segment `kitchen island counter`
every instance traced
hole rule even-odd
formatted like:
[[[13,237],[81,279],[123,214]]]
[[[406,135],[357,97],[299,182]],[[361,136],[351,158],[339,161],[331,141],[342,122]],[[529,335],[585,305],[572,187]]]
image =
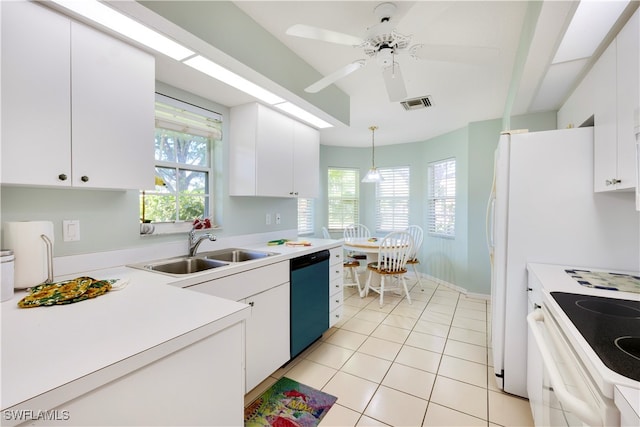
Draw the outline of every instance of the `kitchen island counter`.
[[[129,284],[121,290],[113,290],[102,296],[73,304],[23,309],[17,307],[17,303],[27,292],[17,292],[13,299],[2,303],[2,405],[4,423],[11,425],[26,421],[24,413],[12,412],[7,410],[48,411],[58,407],[101,386],[133,372],[242,322],[250,313],[247,305],[166,285],[171,281],[170,277],[122,267],[96,271],[88,274],[95,279],[129,279]],[[242,363],[239,357],[237,364],[238,372],[242,372]],[[164,387],[160,377],[158,382],[150,387]],[[238,401],[242,399],[241,389],[238,385]],[[130,407],[135,407],[135,395]],[[75,413],[68,413],[72,421]]]

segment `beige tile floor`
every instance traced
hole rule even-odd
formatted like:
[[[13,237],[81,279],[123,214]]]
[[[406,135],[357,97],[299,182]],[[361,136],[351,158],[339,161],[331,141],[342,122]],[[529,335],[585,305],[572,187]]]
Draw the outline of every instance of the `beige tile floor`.
[[[276,372],[244,397],[247,405],[279,378],[285,376],[335,396],[339,399],[321,422],[322,426],[534,426],[528,401],[502,392],[495,386],[491,363],[489,301],[470,297],[422,278],[423,290],[418,284],[410,290],[412,304],[394,293],[386,293],[383,307],[379,307],[378,295],[373,293],[361,299],[353,287],[345,288],[344,315],[340,322],[300,355]]]

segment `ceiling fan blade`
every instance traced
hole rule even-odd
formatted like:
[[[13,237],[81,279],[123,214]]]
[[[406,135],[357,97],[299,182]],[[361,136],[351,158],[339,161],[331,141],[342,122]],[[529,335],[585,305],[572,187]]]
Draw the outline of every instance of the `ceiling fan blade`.
[[[305,89],[306,92],[311,93],[315,93],[323,89],[338,80],[348,75],[361,68],[365,65],[365,60],[358,60],[345,66],[324,77],[311,85]]]
[[[478,65],[483,65],[488,64],[497,59],[499,55],[499,49],[487,47],[467,46],[433,45],[417,45],[410,48],[412,56],[416,57],[417,59],[450,62],[464,63]]]
[[[383,76],[390,102],[396,102],[404,100],[407,96],[407,93],[404,80],[400,68],[397,63],[388,67],[383,70]]]
[[[306,38],[319,40],[327,42],[352,46],[358,46],[365,42],[361,38],[347,34],[301,24],[296,24],[287,29],[286,34],[289,35]]]

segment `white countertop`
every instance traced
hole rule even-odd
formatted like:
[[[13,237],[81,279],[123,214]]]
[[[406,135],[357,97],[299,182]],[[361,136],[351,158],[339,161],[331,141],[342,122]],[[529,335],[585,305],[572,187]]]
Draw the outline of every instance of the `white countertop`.
[[[595,369],[598,375],[592,375],[594,379],[599,378],[599,386],[603,389],[606,396],[613,400],[616,386],[628,399],[636,417],[640,416],[640,399],[632,400],[639,395],[640,383],[617,373],[608,368],[600,359],[550,294],[552,292],[561,292],[640,301],[640,294],[628,292],[599,289],[583,286],[578,283],[566,273],[564,269],[581,269],[593,271],[605,271],[621,273],[628,273],[638,275],[638,272],[628,271],[594,269],[585,267],[580,267],[531,263],[526,266],[528,270],[543,286],[541,298],[546,307],[550,309],[565,334],[574,347],[575,351],[589,370]]]
[[[180,288],[324,249],[340,245],[336,240],[308,239],[313,245],[300,247],[253,245],[241,247],[276,252],[280,255],[215,269],[181,278],[122,266],[56,277],[59,280],[85,275],[98,279],[128,278],[130,283],[123,289],[111,291],[97,298],[67,305],[21,309],[16,304],[27,293],[18,290],[13,298],[0,304],[2,327],[2,351],[1,370],[2,378],[1,409],[7,409],[33,398],[45,395],[79,379],[85,379],[120,362],[137,357],[180,337],[184,337],[194,332],[212,334],[249,316],[250,312],[247,305]],[[113,379],[102,375],[100,381],[106,382]],[[55,399],[45,402],[55,404]]]

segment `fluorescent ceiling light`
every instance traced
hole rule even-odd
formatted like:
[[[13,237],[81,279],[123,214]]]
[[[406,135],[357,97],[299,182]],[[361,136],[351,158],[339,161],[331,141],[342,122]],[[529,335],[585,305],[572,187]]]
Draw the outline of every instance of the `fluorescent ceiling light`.
[[[577,9],[567,30],[552,62],[553,64],[591,57],[622,13],[627,6],[628,1],[593,1],[581,0]]]
[[[274,106],[318,128],[326,128],[334,126],[297,106],[289,102],[282,102],[284,103],[275,104]]]
[[[195,53],[170,39],[111,8],[95,0],[51,0],[55,3],[67,9],[102,25],[140,43],[148,47],[179,61],[193,55]]]
[[[269,104],[274,104],[284,102],[283,99],[221,66],[208,59],[198,55],[182,62],[185,64],[212,77],[263,101]]]

